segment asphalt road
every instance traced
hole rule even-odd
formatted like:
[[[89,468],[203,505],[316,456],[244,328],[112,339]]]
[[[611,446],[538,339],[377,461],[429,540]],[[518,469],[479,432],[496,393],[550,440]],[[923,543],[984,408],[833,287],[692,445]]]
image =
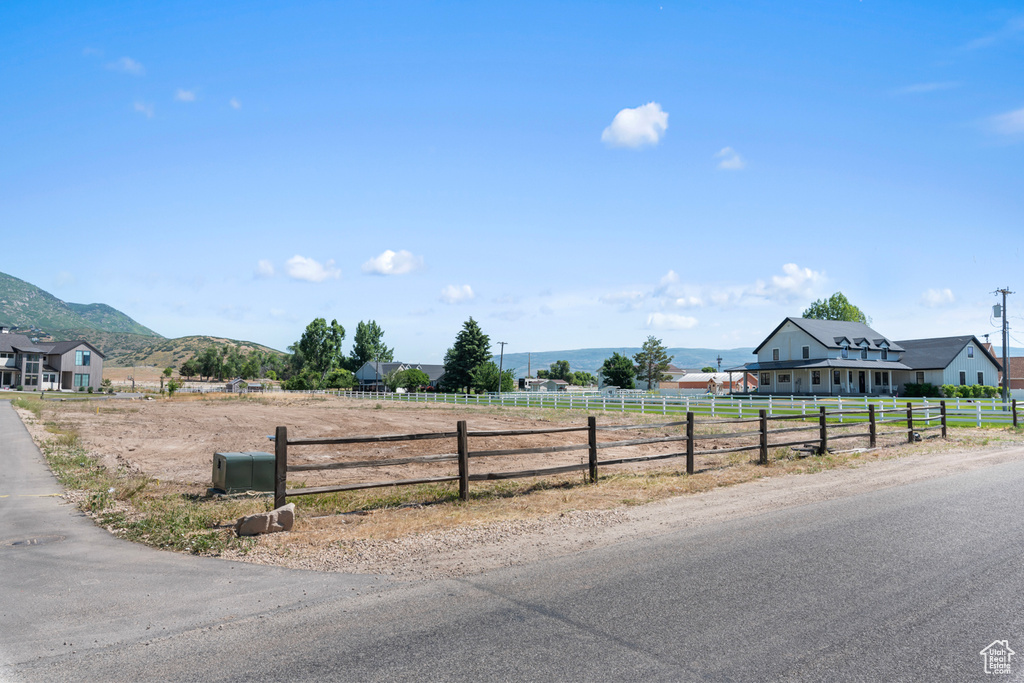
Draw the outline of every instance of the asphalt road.
[[[369,577],[293,572],[161,553],[119,542],[52,498],[26,498],[24,491],[53,492],[54,485],[40,470],[38,455],[11,451],[11,410],[0,407],[0,462],[5,470],[0,501],[6,536],[65,535],[65,541],[29,546],[0,545],[0,678],[18,681],[59,680],[549,680],[556,681],[683,680],[901,680],[956,681],[987,680],[980,651],[995,640],[1004,640],[1024,658],[1024,530],[1024,462],[1008,463],[943,478],[686,530],[676,530],[566,557],[457,580],[397,584]],[[1024,662],[1013,659],[1008,680],[1023,680]]]

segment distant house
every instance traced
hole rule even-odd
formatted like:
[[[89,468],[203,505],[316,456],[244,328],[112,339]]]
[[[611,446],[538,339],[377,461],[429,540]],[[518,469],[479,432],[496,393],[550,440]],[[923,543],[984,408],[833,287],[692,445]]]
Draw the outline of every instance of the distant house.
[[[87,341],[34,342],[27,336],[10,332],[8,327],[0,325],[0,388],[22,387],[27,391],[55,390],[76,391],[91,388],[99,390],[102,380],[104,354]]]
[[[995,385],[1000,366],[989,350],[972,335],[893,342],[865,324],[846,321],[831,321],[788,317],[754,350],[759,360],[731,370],[757,372],[759,394],[885,395],[898,393],[909,383]]]
[[[244,393],[248,386],[245,380],[238,377],[227,382],[225,388],[226,392],[231,393]]]
[[[1009,371],[1009,386],[1011,390],[1015,390],[1024,389],[1024,357],[1008,357]],[[1002,373],[1000,373],[999,381],[1002,382]]]
[[[684,394],[708,393],[719,395],[749,391],[756,391],[758,386],[758,377],[755,373],[733,372],[721,372],[709,373],[697,371],[687,371],[685,375],[680,375],[678,380],[660,382],[658,388],[660,392],[671,394]]]
[[[367,391],[384,391],[384,379],[391,373],[411,369],[418,369],[424,372],[429,378],[429,386],[437,387],[445,373],[443,365],[394,362],[383,362],[367,361],[354,373],[360,390]]]

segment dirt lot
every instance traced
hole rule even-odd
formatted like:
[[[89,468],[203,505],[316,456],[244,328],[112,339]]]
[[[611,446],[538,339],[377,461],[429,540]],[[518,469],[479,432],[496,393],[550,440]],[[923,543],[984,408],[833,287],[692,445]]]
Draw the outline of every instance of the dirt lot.
[[[683,458],[603,468],[598,486],[582,486],[580,473],[556,477],[508,495],[467,503],[383,505],[367,513],[318,515],[313,508],[301,509],[295,532],[262,537],[244,553],[231,551],[234,559],[321,570],[381,572],[410,577],[465,574],[602,544],[639,534],[696,525],[932,477],[1024,457],[1024,436],[1003,430],[957,430],[948,441],[932,440],[908,446],[902,433],[882,438],[889,447],[860,453],[866,439],[833,442],[833,447],[856,450],[826,458],[810,458],[784,448],[773,452],[771,467],[753,465],[756,452],[712,454],[697,457],[698,474],[686,477]],[[586,425],[582,412],[396,404],[328,397],[213,397],[183,396],[170,399],[51,404],[42,419],[74,427],[86,448],[111,468],[128,468],[201,494],[210,483],[212,455],[215,451],[274,450],[266,437],[279,425],[288,426],[290,438],[442,432],[454,431],[457,420],[467,419],[470,431]],[[294,447],[292,464],[330,460],[362,460],[454,452],[454,438],[406,443],[332,447]],[[289,476],[289,487],[455,474],[454,462],[375,467]],[[586,450],[557,454],[471,459],[473,471],[519,470],[584,462]],[[470,440],[471,450],[586,443],[586,432]],[[679,442],[601,450],[601,458],[680,451]],[[677,426],[635,431],[598,432],[601,441],[681,433]],[[598,425],[637,424],[640,415],[599,414]],[[701,442],[699,449],[722,449],[753,442],[747,437]],[[39,425],[29,427],[38,438],[46,438]],[[728,431],[757,427],[730,425]]]

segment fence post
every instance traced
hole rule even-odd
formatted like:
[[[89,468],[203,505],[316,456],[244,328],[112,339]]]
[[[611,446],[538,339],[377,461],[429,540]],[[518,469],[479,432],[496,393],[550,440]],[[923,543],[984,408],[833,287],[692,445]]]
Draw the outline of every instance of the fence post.
[[[767,414],[766,410],[763,409],[759,411],[760,425],[760,441],[759,464],[764,465],[768,464],[768,430]]]
[[[688,410],[686,420],[686,432],[687,436],[686,445],[686,466],[688,475],[694,474],[694,414]]]
[[[947,438],[947,424],[946,405],[945,401],[940,401],[941,430],[941,434],[943,439]]]
[[[913,430],[914,425],[913,418],[912,403],[907,401],[907,421],[908,443],[914,443]]]
[[[826,419],[826,409],[823,405],[819,410],[819,454],[823,455],[827,452],[828,448],[827,426]]]
[[[275,481],[274,508],[280,508],[286,504],[287,448],[287,428],[284,426],[277,426],[275,434]]]
[[[869,448],[876,448],[877,438],[877,429],[875,411],[875,406],[872,404],[868,406],[869,416]]]
[[[1012,399],[1011,403],[1012,417],[1012,423],[1015,428],[1018,427],[1017,404],[1016,399]]]
[[[597,456],[597,451],[596,416],[588,416],[588,435],[589,457],[589,479],[590,483],[595,483],[598,477]]]
[[[468,453],[468,436],[467,423],[465,420],[457,421],[457,438],[458,458],[459,480],[460,500],[467,501],[469,496],[469,476]]]
[[[980,429],[982,422],[982,410],[980,402],[976,406],[976,427]]]

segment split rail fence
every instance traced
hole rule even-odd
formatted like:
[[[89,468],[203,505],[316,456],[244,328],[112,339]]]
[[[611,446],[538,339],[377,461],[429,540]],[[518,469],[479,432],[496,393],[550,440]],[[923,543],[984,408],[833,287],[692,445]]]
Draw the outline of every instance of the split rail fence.
[[[817,454],[827,453],[831,442],[843,439],[867,438],[869,448],[876,448],[879,435],[904,433],[909,443],[921,439],[921,432],[939,431],[944,439],[947,434],[947,407],[942,401],[939,411],[907,403],[905,408],[877,408],[870,404],[866,410],[830,411],[821,406],[816,416],[794,415],[769,416],[766,409],[760,409],[757,417],[697,421],[693,412],[687,412],[685,421],[628,425],[598,426],[596,417],[590,415],[586,425],[535,429],[470,431],[465,420],[458,421],[455,431],[413,434],[316,438],[292,438],[285,426],[277,427],[275,435],[275,507],[280,507],[291,497],[383,487],[458,482],[460,499],[468,500],[470,482],[538,477],[586,470],[588,482],[597,483],[599,467],[685,457],[687,474],[694,474],[697,456],[758,450],[758,464],[768,465],[769,448],[808,446]],[[292,464],[289,460],[291,449],[301,447],[447,440],[455,440],[456,452],[418,456]],[[305,488],[288,488],[288,474],[316,471],[438,463],[457,462],[457,473],[452,475],[370,481]],[[480,471],[469,463],[489,458],[563,453],[587,450],[587,461],[573,464],[514,471]],[[587,442],[526,448],[470,448],[471,441],[496,438],[577,433],[587,433]],[[685,448],[678,452],[599,459],[600,450],[673,442],[681,442]],[[685,426],[685,434],[598,442],[598,431],[637,431]],[[756,443],[728,448],[697,450],[696,445],[702,441],[756,438]],[[737,425],[736,432],[697,434],[697,427],[705,424],[718,428],[727,425]],[[867,418],[861,423],[839,422],[855,418]],[[801,432],[816,432],[803,438],[792,438]],[[866,427],[868,431],[849,433],[848,429]],[[780,423],[778,428],[768,429],[772,423]],[[748,429],[742,425],[756,425],[756,429]]]

